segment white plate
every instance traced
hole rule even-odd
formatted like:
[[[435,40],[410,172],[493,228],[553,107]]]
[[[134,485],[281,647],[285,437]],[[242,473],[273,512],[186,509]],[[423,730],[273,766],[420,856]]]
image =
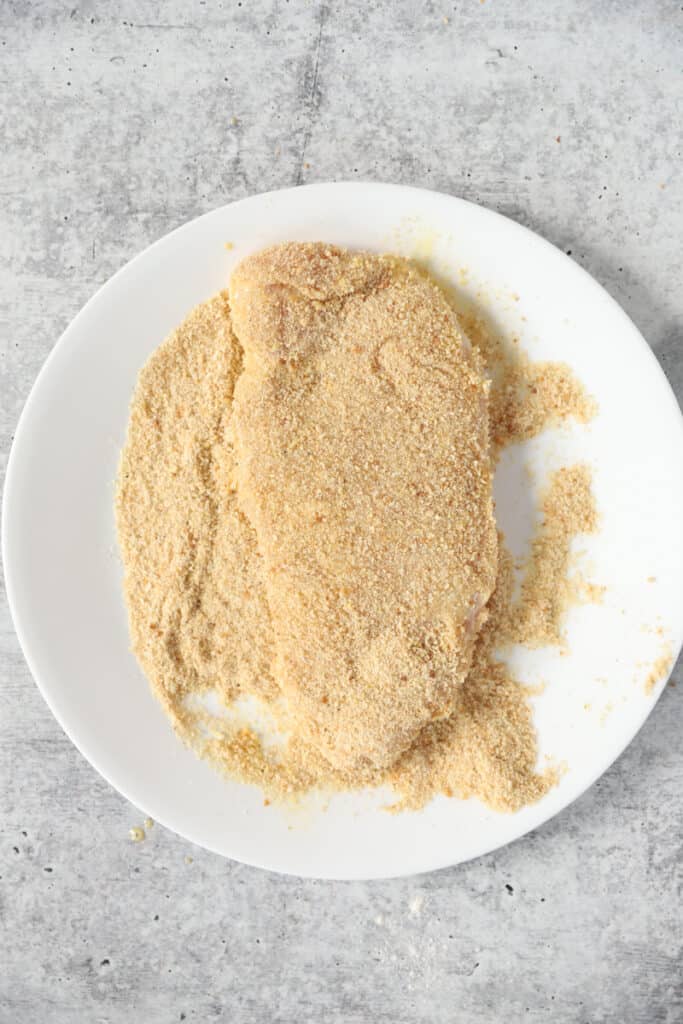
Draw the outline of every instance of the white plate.
[[[503,845],[552,817],[596,780],[627,745],[649,713],[665,679],[647,697],[643,686],[649,667],[668,645],[672,659],[681,647],[683,614],[683,428],[678,405],[650,349],[619,306],[584,272],[549,243],[499,215],[452,197],[403,187],[356,183],[315,185],[250,198],[201,217],[157,242],[117,273],[84,307],[52,351],[29,397],[18,428],[8,468],[3,517],[3,546],[9,597],[16,628],[31,671],[56,718],[81,752],[106,779],[147,814],[198,844],[247,863],[306,876],[347,878],[395,876],[453,865]],[[115,474],[137,372],[157,345],[193,306],[225,285],[231,268],[248,251],[283,239],[316,240],[420,256],[482,304],[503,328],[518,335],[532,356],[568,361],[599,404],[599,415],[590,426],[553,432],[506,456],[497,478],[500,517],[519,551],[531,531],[525,460],[542,474],[551,466],[583,459],[593,466],[601,532],[582,543],[584,567],[592,581],[608,586],[603,603],[575,608],[568,617],[569,657],[552,650],[519,653],[515,661],[527,681],[549,683],[535,703],[541,752],[569,766],[559,785],[538,804],[513,815],[499,815],[472,801],[437,799],[421,813],[390,816],[378,808],[377,795],[342,795],[325,810],[310,805],[299,813],[265,806],[259,791],[223,779],[178,742],[129,650],[112,511]]]

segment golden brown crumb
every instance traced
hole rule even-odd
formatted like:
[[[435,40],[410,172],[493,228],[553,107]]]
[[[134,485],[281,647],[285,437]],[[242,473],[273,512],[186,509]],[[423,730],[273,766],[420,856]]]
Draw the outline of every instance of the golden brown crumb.
[[[560,629],[563,616],[569,602],[578,595],[576,586],[567,576],[570,560],[572,539],[578,534],[595,532],[597,519],[591,488],[590,470],[585,466],[577,465],[561,469],[554,474],[542,502],[543,519],[532,543],[531,554],[521,590],[520,600],[516,603],[504,628],[507,639],[531,647],[561,643]],[[595,585],[588,585],[589,598],[594,598],[596,592],[590,589]]]
[[[118,533],[125,571],[124,592],[128,608],[132,647],[162,704],[180,727],[183,714],[182,701],[186,694],[215,689],[229,702],[245,687],[251,691],[268,684],[271,657],[269,613],[264,595],[260,562],[253,557],[253,532],[239,512],[231,482],[233,473],[232,449],[226,434],[234,383],[241,368],[241,353],[230,327],[227,296],[223,293],[198,306],[154,354],[141,373],[131,409],[127,440],[120,463],[116,504]]]
[[[531,710],[524,687],[513,678],[505,665],[495,657],[494,649],[500,642],[500,632],[509,616],[512,587],[512,560],[508,553],[501,549],[499,579],[490,606],[490,617],[481,632],[471,672],[460,692],[458,706],[449,718],[424,729],[415,746],[390,773],[388,779],[401,797],[396,809],[422,807],[438,792],[465,798],[476,796],[498,811],[514,811],[539,799],[557,780],[556,769],[549,767],[539,774],[536,770],[537,748]]]
[[[229,420],[235,383],[242,370],[242,350],[231,328],[227,295],[222,293],[198,307],[154,354],[138,381],[118,482],[117,515],[133,648],[180,735],[230,775],[261,787],[268,800],[294,797],[317,787],[332,790],[390,782],[397,794],[396,808],[419,808],[440,792],[449,796],[476,796],[500,810],[514,810],[540,797],[556,780],[559,769],[536,770],[536,742],[529,702],[530,689],[514,679],[493,651],[510,637],[512,580],[511,558],[503,548],[496,589],[488,605],[489,619],[479,634],[470,674],[457,693],[456,713],[427,727],[396,764],[386,770],[366,765],[344,772],[331,766],[288,705],[271,675],[274,647],[265,571],[253,530],[239,508],[235,493],[236,465]],[[532,364],[475,321],[466,331],[481,345],[493,383],[491,432],[497,447],[535,434],[551,423],[569,418],[588,419],[594,408],[566,367]],[[521,642],[534,642],[541,635],[557,643],[566,602],[581,596],[566,581],[572,532],[595,521],[588,509],[589,482],[580,466],[566,472],[576,474],[584,499],[578,508],[561,484],[552,483],[544,509],[544,522],[526,576],[540,587],[522,586],[522,607],[528,606],[514,632]],[[278,746],[264,742],[254,729],[232,724],[193,703],[199,695],[216,690],[229,708],[240,696],[254,695],[271,717],[275,733],[290,737]],[[556,601],[546,593],[539,569],[546,564],[565,596]]]
[[[238,265],[229,283],[233,328],[245,351],[244,370],[236,387],[233,417],[238,500],[255,531],[263,563],[276,652],[274,676],[295,707],[312,740],[338,768],[392,764],[427,722],[449,713],[471,663],[473,646],[496,575],[496,532],[492,504],[486,383],[481,364],[439,288],[405,261],[311,243],[289,243],[258,252]]]
[[[467,334],[482,353],[492,378],[492,384],[490,397],[492,442],[495,454],[508,444],[530,439],[548,427],[570,419],[586,424],[595,414],[595,402],[587,394],[568,366],[558,362],[533,362],[516,347],[514,338],[512,346],[489,327],[480,315],[470,313],[462,318]]]
[[[608,718],[614,710],[614,705],[611,701],[606,703],[601,712],[600,717],[600,725],[604,726]]]
[[[490,604],[490,617],[480,633],[472,669],[463,687],[459,690],[456,709],[448,718],[425,727],[414,745],[391,768],[342,771],[335,770],[303,733],[293,735],[282,752],[269,754],[254,731],[246,728],[210,740],[203,751],[231,776],[259,786],[272,799],[280,800],[299,796],[314,788],[342,790],[364,785],[391,785],[397,796],[390,810],[418,809],[439,793],[464,799],[474,795],[499,811],[513,811],[539,798],[557,781],[558,769],[550,765],[539,773],[536,769],[536,740],[527,688],[516,681],[495,655],[501,624],[508,616],[512,589],[512,560],[503,548],[498,583]]]
[[[644,685],[645,693],[649,695],[657,685],[670,671],[673,658],[671,644],[667,643],[663,647],[661,653],[652,664]]]
[[[143,841],[146,837],[144,829],[138,826],[134,826],[129,831],[129,836],[132,842],[138,843]]]
[[[601,604],[607,588],[603,585],[596,584],[586,580],[577,574],[571,580],[569,586],[569,592],[573,591],[578,603],[586,603]]]

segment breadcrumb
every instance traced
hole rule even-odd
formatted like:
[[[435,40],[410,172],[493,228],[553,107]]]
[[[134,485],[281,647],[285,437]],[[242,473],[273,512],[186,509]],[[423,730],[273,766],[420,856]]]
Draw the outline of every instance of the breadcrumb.
[[[478,798],[500,811],[512,811],[541,797],[558,779],[559,768],[536,769],[537,749],[528,688],[514,677],[496,652],[507,642],[559,644],[566,604],[583,596],[567,580],[572,536],[597,527],[586,467],[568,467],[552,479],[543,504],[543,522],[536,537],[518,601],[513,603],[512,562],[501,537],[497,580],[472,652],[469,670],[442,719],[427,724],[393,764],[340,758],[336,766],[280,689],[280,667],[271,606],[273,569],[280,573],[274,544],[266,558],[247,514],[257,502],[241,502],[237,493],[240,477],[233,420],[233,395],[243,370],[243,350],[233,330],[228,295],[224,291],[197,307],[151,358],[141,374],[131,408],[128,436],[121,460],[115,504],[133,649],[181,738],[231,776],[259,786],[268,799],[291,799],[316,788],[331,791],[389,783],[397,794],[393,810],[419,808],[436,795]],[[463,360],[461,373],[480,394],[479,348],[492,382],[489,398],[491,442],[496,455],[504,445],[536,435],[547,426],[571,418],[585,423],[595,407],[566,366],[532,363],[473,317],[459,323],[443,315],[450,354],[414,367],[397,343],[387,346],[377,379],[412,411],[406,422],[419,422],[423,396],[439,383],[428,379],[451,371],[457,338],[473,340],[471,371]],[[396,306],[410,330],[410,305],[402,307],[395,260],[376,261],[376,280],[362,261],[302,283],[309,291],[302,317],[331,302],[347,307],[360,345],[371,346],[372,330],[362,331],[361,304],[388,300],[394,286]],[[347,416],[345,404],[321,384],[346,372],[323,352],[313,358],[298,346],[298,329],[286,338],[285,364],[272,373],[272,385],[296,388],[296,368],[305,369],[300,389],[317,388],[321,399]],[[270,745],[255,730],[223,719],[192,702],[215,691],[227,709],[248,695],[267,710],[282,741]],[[340,615],[359,560],[342,522],[333,522],[332,538],[340,534],[346,545],[342,564],[333,564],[333,544],[325,550],[327,580],[337,579]],[[342,515],[350,498],[336,504],[332,476],[308,507],[295,495],[307,543],[319,516]],[[368,505],[373,491],[388,545],[402,544],[400,521],[394,525],[382,506],[381,476],[369,461]],[[458,466],[447,451],[449,406],[428,423],[443,462],[444,471]],[[428,287],[421,275],[408,270],[404,274],[414,293]],[[404,558],[406,593],[422,594],[420,579],[413,581]],[[415,495],[414,507],[440,508],[433,495]],[[351,332],[344,338],[346,363],[370,356],[352,352]],[[242,410],[241,442],[243,459],[251,445]],[[307,446],[320,423],[307,415],[305,435]],[[272,396],[252,426],[264,426],[263,411],[278,413]],[[482,460],[480,478],[473,481],[483,494],[488,485]],[[299,553],[291,526],[287,525],[291,556]],[[385,412],[396,428],[399,418],[386,401]],[[493,583],[485,573],[481,592],[487,597]],[[382,433],[371,412],[369,434]],[[273,420],[267,444],[276,444]],[[416,441],[411,458],[424,451]],[[312,465],[307,455],[299,470]],[[350,368],[348,381],[359,382]]]
[[[263,562],[276,654],[273,672],[314,743],[337,768],[389,765],[409,746],[425,723],[449,714],[471,663],[473,648],[497,574],[497,536],[493,512],[486,383],[482,364],[441,291],[406,261],[311,243],[291,243],[266,249],[244,260],[231,275],[230,298],[233,328],[244,350],[244,370],[235,389],[233,420],[238,503],[253,526]]]

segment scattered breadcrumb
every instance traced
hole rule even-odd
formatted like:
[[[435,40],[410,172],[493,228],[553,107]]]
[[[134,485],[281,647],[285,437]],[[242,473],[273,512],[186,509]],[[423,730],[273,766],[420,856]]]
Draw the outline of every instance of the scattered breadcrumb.
[[[601,604],[607,589],[605,585],[596,584],[585,579],[579,575],[575,575],[570,581],[570,590],[574,592],[578,603],[582,603]]]
[[[542,501],[542,521],[532,544],[530,557],[522,584],[520,600],[516,604],[505,630],[510,641],[533,647],[561,643],[561,627],[563,615],[572,598],[576,598],[580,590],[568,576],[571,554],[571,544],[577,534],[593,533],[597,527],[597,517],[591,487],[591,475],[588,467],[580,465],[559,469],[553,476]],[[602,588],[593,589],[594,585],[583,584],[581,588],[593,599],[602,594]]]
[[[532,362],[519,348],[515,337],[511,343],[493,330],[479,314],[469,313],[462,318],[467,333],[482,353],[492,379],[490,399],[492,431],[492,444],[495,457],[505,445],[530,439],[549,427],[573,419],[580,423],[588,423],[596,413],[595,401],[589,397],[569,366],[559,362]]]
[[[652,664],[644,685],[645,693],[651,694],[659,682],[664,679],[671,669],[673,654],[670,643],[666,643],[663,648],[660,654]]]
[[[129,831],[129,836],[131,840],[135,843],[140,842],[146,839],[146,834],[143,828],[138,826],[134,826]]]
[[[601,712],[600,719],[600,725],[604,726],[607,720],[610,715],[614,710],[614,705],[611,701],[606,703]]]
[[[573,536],[596,529],[588,468],[579,465],[559,471],[551,481],[543,502],[543,521],[534,542],[518,600],[513,602],[513,564],[501,537],[498,576],[474,650],[471,668],[446,716],[426,726],[396,762],[388,767],[351,761],[333,768],[279,688],[267,574],[257,537],[236,494],[239,480],[232,417],[233,393],[243,367],[243,350],[233,331],[227,293],[223,292],[197,307],[157,351],[141,373],[131,409],[128,438],[122,455],[117,490],[117,523],[125,570],[124,584],[133,649],[179,735],[230,776],[260,786],[268,801],[296,797],[315,788],[331,791],[389,783],[397,794],[392,810],[420,808],[436,795],[478,798],[500,811],[513,811],[540,798],[557,781],[562,769],[549,763],[539,772],[529,687],[515,678],[497,653],[508,644],[561,643],[561,622],[569,601],[585,599],[587,592],[568,579]],[[464,323],[468,335],[482,353],[492,383],[489,401],[491,438],[495,458],[504,445],[534,436],[546,427],[572,418],[586,423],[595,407],[567,366],[553,363],[534,363],[471,316]],[[248,696],[267,712],[281,741],[273,743],[226,713]],[[214,692],[219,696],[227,717],[205,709],[199,701]],[[326,509],[327,497],[309,510],[312,524]],[[412,377],[396,365],[400,386],[410,389]],[[130,838],[144,839],[143,829],[132,829]]]

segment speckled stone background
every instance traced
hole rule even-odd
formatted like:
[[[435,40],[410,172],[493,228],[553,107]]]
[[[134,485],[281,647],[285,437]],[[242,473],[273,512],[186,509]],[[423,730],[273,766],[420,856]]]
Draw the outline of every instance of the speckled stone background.
[[[444,190],[488,205],[530,226],[568,251],[618,299],[649,339],[679,395],[683,390],[680,253],[681,5],[663,0],[515,0],[292,2],[84,2],[5,0],[0,5],[0,218],[1,426],[3,463],[29,386],[60,333],[92,292],[139,249],[189,218],[243,195],[309,181],[358,178],[402,182]],[[584,798],[536,833],[473,864],[410,880],[365,884],[331,884],[282,878],[219,859],[156,827],[143,844],[131,844],[127,831],[145,818],[96,775],[63,735],[34,687],[3,605],[0,623],[0,1023],[47,1024],[197,1021],[429,1024],[507,1021],[642,1024],[683,1021],[680,897],[683,820],[682,689],[669,688],[628,752]]]

